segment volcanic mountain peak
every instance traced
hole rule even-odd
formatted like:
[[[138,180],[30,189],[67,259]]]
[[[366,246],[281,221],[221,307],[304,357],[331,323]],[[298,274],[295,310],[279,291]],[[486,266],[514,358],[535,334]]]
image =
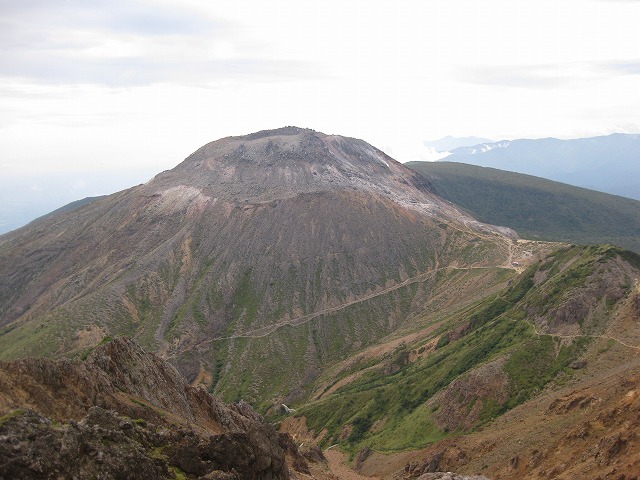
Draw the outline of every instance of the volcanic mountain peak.
[[[312,130],[293,127],[286,127],[280,129],[263,131],[244,136],[224,138],[205,145],[190,156],[177,167],[156,177],[156,182],[163,183],[178,180],[203,189],[223,194],[235,201],[269,201],[280,198],[288,198],[297,194],[349,188],[383,190],[406,190],[408,186],[418,190],[423,194],[432,192],[431,186],[382,152],[361,140],[323,134]]]
[[[145,184],[103,198],[75,210],[52,215],[0,239],[0,358],[81,350],[105,335],[130,334],[144,345],[172,359],[181,372],[194,381],[202,371],[207,385],[234,401],[241,398],[268,408],[270,398],[300,398],[303,387],[318,376],[321,366],[395,331],[434,294],[440,273],[451,267],[478,270],[512,268],[510,231],[480,224],[440,198],[422,177],[361,140],[290,127],[218,140],[199,149],[174,169],[162,173]],[[273,374],[276,363],[288,369],[279,376]],[[235,348],[238,341],[256,346]],[[255,357],[273,349],[273,356]]]
[[[486,228],[465,215],[436,195],[433,186],[425,179],[363,140],[317,132],[313,130],[289,126],[273,130],[266,130],[243,136],[229,137],[212,142],[200,148],[174,169],[161,173],[145,186],[151,196],[162,196],[168,200],[161,202],[169,206],[193,201],[201,209],[207,202],[220,200],[234,204],[261,204],[311,193],[345,191],[366,192],[390,200],[401,207],[430,216],[456,220],[476,228]],[[504,235],[513,233],[501,230]]]

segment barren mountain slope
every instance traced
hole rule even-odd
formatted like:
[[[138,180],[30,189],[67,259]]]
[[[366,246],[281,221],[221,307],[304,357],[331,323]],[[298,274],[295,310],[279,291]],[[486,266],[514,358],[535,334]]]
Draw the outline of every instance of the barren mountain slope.
[[[363,141],[291,127],[239,137],[230,137],[205,145],[172,170],[161,173],[146,184],[101,199],[76,210],[53,215],[0,238],[0,352],[2,359],[31,355],[64,355],[81,352],[109,334],[128,334],[168,358],[191,380],[198,380],[232,400],[245,399],[264,408],[288,398],[299,398],[324,365],[391,333],[429,300],[438,283],[437,270],[449,267],[510,267],[511,230],[479,224],[439,198],[424,179]],[[505,281],[497,273],[490,282]]]

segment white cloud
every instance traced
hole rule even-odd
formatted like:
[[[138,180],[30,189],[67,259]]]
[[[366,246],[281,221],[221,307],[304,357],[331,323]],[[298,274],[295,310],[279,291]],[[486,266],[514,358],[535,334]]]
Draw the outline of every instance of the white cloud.
[[[495,139],[544,136],[575,136],[584,131],[598,134],[640,123],[638,2],[568,1],[453,0],[449,2],[358,0],[305,5],[291,0],[264,2],[244,0],[211,2],[166,0],[160,2],[76,0],[61,2],[0,0],[0,149],[5,164],[15,171],[34,171],[137,168],[151,172],[169,168],[204,143],[220,137],[293,124],[358,137],[390,151],[403,161],[432,158],[421,143],[425,138],[476,135]]]

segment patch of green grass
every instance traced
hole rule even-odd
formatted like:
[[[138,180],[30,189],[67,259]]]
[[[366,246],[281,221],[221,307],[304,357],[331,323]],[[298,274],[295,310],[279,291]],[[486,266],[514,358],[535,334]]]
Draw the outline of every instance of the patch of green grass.
[[[71,337],[75,322],[66,316],[65,311],[57,310],[38,321],[20,324],[0,338],[0,360],[7,360],[29,356],[47,357],[53,355],[65,341]]]
[[[197,293],[191,303],[191,310],[192,316],[196,323],[202,326],[207,325],[207,319],[201,308],[201,295]]]
[[[104,345],[114,340],[114,337],[112,336],[105,336],[98,344],[98,346]]]
[[[243,322],[245,326],[251,326],[256,317],[262,302],[260,298],[256,294],[252,285],[252,270],[248,269],[241,276],[234,293],[233,302],[233,317],[238,318],[243,317]]]
[[[384,428],[379,434],[375,434],[371,436],[368,442],[381,451],[386,452],[393,452],[405,450],[416,450],[450,436],[454,432],[448,432],[441,429],[436,426],[432,418],[433,412],[426,408],[421,408],[415,410],[404,419],[396,425],[390,424],[388,428]]]
[[[87,349],[80,355],[80,357],[81,361],[85,361],[94,349],[95,348],[91,347]]]
[[[178,467],[176,466],[169,466],[169,471],[174,475],[176,480],[188,480],[188,478],[187,474]]]
[[[558,347],[558,341],[549,336],[539,336],[531,339],[511,355],[504,367],[509,377],[511,386],[511,394],[510,399],[504,406],[504,410],[511,408],[527,400],[544,388],[547,384],[555,379],[561,371],[569,372],[569,365],[583,350],[589,339],[585,337],[580,338],[568,346],[564,345]]]
[[[214,393],[217,386],[221,378],[223,368],[226,362],[226,357],[224,348],[219,348],[214,355],[214,368],[212,374],[212,380],[208,390],[209,390],[209,393]]]
[[[131,401],[136,404],[145,408],[152,408],[152,407],[144,402],[141,401],[134,398],[130,398]]]
[[[25,413],[26,411],[22,409],[17,409],[5,415],[0,417],[0,426],[4,424],[13,418],[14,418]]]
[[[15,323],[13,323],[1,329],[0,330],[0,337],[1,337],[7,334],[13,330],[18,325]]]

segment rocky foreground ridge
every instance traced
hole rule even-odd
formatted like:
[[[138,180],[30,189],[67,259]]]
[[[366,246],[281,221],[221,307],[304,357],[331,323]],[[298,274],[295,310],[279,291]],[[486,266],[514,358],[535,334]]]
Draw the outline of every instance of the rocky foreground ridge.
[[[29,358],[0,364],[0,479],[79,478],[121,479],[137,478],[154,479],[178,478],[233,479],[291,479],[289,465],[303,472],[308,471],[307,464],[288,435],[278,433],[246,404],[226,405],[202,389],[191,387],[173,367],[155,355],[145,351],[132,340],[122,337],[99,346],[83,361],[53,360]]]

